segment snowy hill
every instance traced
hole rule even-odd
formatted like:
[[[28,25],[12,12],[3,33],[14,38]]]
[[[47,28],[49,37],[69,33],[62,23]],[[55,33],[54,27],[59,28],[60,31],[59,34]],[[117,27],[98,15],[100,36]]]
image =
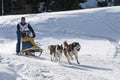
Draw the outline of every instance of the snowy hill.
[[[0,80],[54,80],[119,80],[120,68],[119,50],[120,32],[120,6],[115,7],[101,8],[95,9],[91,9],[79,10],[63,12],[47,13],[35,14],[17,15],[1,16],[0,19]],[[41,45],[38,46],[41,46],[44,50],[44,51],[40,58],[36,57],[29,57],[13,55],[15,54],[16,38],[16,24],[20,22],[20,18],[23,16],[26,17],[26,21],[30,23],[33,27],[37,36],[36,35],[35,41]],[[66,40],[70,43],[75,41],[79,42],[82,47],[79,53],[79,57],[80,65],[77,65],[76,61],[74,60],[71,62],[74,64],[70,65],[68,64],[66,59],[64,55],[61,56],[63,56],[60,65],[56,62],[51,62],[49,52],[47,48],[49,44],[64,44],[62,43]]]

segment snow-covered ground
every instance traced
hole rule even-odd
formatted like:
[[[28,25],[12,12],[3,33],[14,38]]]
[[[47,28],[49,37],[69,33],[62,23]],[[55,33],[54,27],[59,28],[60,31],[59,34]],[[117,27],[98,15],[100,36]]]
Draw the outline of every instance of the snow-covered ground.
[[[20,15],[15,15],[1,16],[0,19],[0,80],[119,80],[120,78],[119,73],[120,75],[120,50],[119,46],[120,42],[120,6],[115,6],[117,7],[113,7],[94,9],[79,10],[63,12],[49,13],[34,14]],[[26,21],[30,23],[33,27],[35,31],[37,36],[36,36],[35,40],[44,50],[43,54],[39,57],[35,57],[25,56],[23,55],[19,56],[15,55],[16,37],[16,24],[20,22],[20,18],[23,16],[27,17],[26,18]],[[75,42],[75,41],[80,43],[81,47],[81,49],[79,53],[79,57],[80,65],[77,64],[75,60],[72,61],[72,65],[69,65],[63,53],[61,63],[53,62],[50,61],[50,57],[48,49],[47,50],[48,45],[55,44],[62,44],[65,39],[69,43]]]

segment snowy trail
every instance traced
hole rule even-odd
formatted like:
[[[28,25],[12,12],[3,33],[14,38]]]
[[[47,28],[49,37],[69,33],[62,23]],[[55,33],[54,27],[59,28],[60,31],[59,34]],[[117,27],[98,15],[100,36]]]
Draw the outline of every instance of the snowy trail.
[[[59,43],[63,42],[64,39],[60,40],[55,39],[51,38],[47,38],[47,39],[40,40],[39,43],[43,46],[40,46],[44,48],[44,52],[43,53],[39,58],[37,57],[31,57],[29,56],[27,57],[23,55],[19,56],[13,54],[16,54],[12,51],[15,49],[11,50],[9,48],[9,50],[14,53],[9,53],[6,51],[5,53],[1,53],[0,56],[0,64],[2,64],[6,65],[12,69],[16,74],[16,80],[74,80],[87,80],[85,79],[94,80],[119,80],[119,72],[118,72],[120,68],[119,60],[120,60],[119,58],[113,58],[113,55],[111,54],[110,53],[112,53],[114,52],[113,45],[108,42],[109,41],[103,40],[90,40],[72,39],[66,39],[66,40],[70,42],[75,41],[79,41],[82,47],[82,48],[79,54],[79,60],[81,64],[79,65],[75,63],[77,62],[73,60],[72,63],[74,64],[70,65],[68,64],[64,54],[61,60],[61,63],[59,64],[56,62],[51,62],[49,52],[46,45]],[[6,45],[15,44],[15,42],[14,41],[8,44]],[[104,51],[100,51],[103,49],[104,49]],[[110,54],[106,54],[107,53],[109,53]],[[100,56],[95,56],[98,55]],[[5,49],[4,47],[3,49]],[[100,54],[101,52],[101,56]],[[102,47],[104,48],[101,48]]]
[[[79,59],[81,63],[82,64],[78,65],[75,63],[74,63],[71,65],[70,65],[63,61],[59,64],[55,62],[51,62],[45,55],[41,56],[40,58],[28,57],[13,55],[4,55],[2,54],[1,58],[1,62],[2,64],[6,64],[14,70],[15,70],[18,76],[17,75],[17,80],[35,80],[68,80],[87,80],[85,79],[94,80],[119,80],[119,73],[116,72],[120,69],[120,65],[119,65],[110,58],[105,59],[101,59],[90,56],[80,56]],[[7,57],[4,57],[5,56]]]
[[[103,40],[90,40],[72,39],[65,39],[70,42],[75,41],[79,41],[82,47],[81,52],[80,50],[79,57],[80,65],[76,64],[76,61],[74,60],[72,61],[72,65],[69,65],[64,55],[63,56],[61,60],[61,63],[59,64],[56,62],[51,62],[49,52],[46,45],[59,43],[63,42],[64,39],[59,40],[51,38],[47,38],[40,41],[38,42],[43,46],[40,46],[44,48],[44,52],[43,53],[39,58],[37,57],[33,57],[21,55],[22,56],[13,55],[16,54],[12,51],[10,51],[14,53],[9,53],[7,52],[3,54],[1,52],[0,57],[0,63],[6,65],[12,69],[16,74],[17,80],[74,80],[87,80],[85,79],[94,80],[119,80],[119,72],[117,72],[119,69],[120,64],[117,58],[115,59],[112,54],[110,56],[110,53],[112,53],[114,52],[113,45],[108,42],[109,41]],[[117,60],[118,62],[114,61],[114,59]],[[10,44],[15,44],[14,42]],[[100,51],[103,49],[104,49],[104,51]],[[99,48],[99,47],[103,47],[104,48]],[[109,54],[105,54],[108,53],[109,53]],[[100,56],[95,56],[98,55]],[[87,52],[86,50],[87,48]],[[101,56],[100,54],[101,52]],[[41,43],[42,42],[44,43]],[[110,50],[111,49],[113,50]]]

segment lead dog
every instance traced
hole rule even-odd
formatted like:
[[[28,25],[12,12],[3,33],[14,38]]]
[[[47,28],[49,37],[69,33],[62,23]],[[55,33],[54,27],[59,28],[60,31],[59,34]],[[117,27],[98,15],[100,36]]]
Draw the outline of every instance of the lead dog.
[[[78,52],[79,52],[81,47],[79,43],[77,42],[73,42],[72,44],[68,44],[67,41],[64,41],[63,45],[64,43],[64,55],[65,55],[67,59],[69,64],[71,64],[70,59],[70,58],[73,59],[73,55],[74,55],[78,64],[80,64],[78,60]]]
[[[49,51],[50,49],[51,61],[56,60],[60,63],[60,61],[63,51],[63,46],[61,45],[52,45],[48,46]]]

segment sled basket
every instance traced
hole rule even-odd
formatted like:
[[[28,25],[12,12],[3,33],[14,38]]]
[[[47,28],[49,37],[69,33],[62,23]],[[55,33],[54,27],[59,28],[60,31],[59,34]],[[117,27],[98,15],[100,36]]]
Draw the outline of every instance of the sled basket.
[[[20,53],[31,54],[35,53],[36,52],[40,52],[40,53],[39,57],[41,55],[43,51],[40,47],[35,44],[34,39],[28,36],[26,36],[23,38],[22,39],[21,45],[22,44],[21,48],[22,50],[21,49]]]

